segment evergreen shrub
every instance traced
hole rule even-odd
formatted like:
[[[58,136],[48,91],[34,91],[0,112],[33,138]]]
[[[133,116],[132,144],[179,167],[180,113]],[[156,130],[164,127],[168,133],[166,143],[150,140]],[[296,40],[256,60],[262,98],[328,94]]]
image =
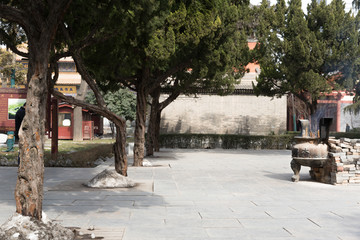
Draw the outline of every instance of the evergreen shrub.
[[[202,149],[212,149],[216,148],[231,149],[290,149],[293,144],[295,135],[298,135],[298,132],[294,133],[289,133],[278,135],[256,136],[244,135],[222,134],[187,134],[189,133],[181,134],[161,134],[159,141],[161,147],[166,148],[179,148]]]

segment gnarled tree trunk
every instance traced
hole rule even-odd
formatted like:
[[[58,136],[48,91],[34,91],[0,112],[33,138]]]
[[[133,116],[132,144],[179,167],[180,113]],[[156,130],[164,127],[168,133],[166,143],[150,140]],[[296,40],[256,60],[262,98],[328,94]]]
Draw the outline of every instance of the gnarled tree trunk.
[[[160,89],[158,88],[152,92],[151,95],[152,99],[151,104],[151,110],[150,115],[149,122],[146,139],[146,155],[151,157],[154,153],[155,145],[156,142],[158,146],[158,142],[156,138],[156,134],[158,113],[160,110],[160,105],[159,101],[160,95]]]
[[[162,110],[161,107],[157,113],[156,112],[155,128],[155,132],[153,140],[154,150],[155,152],[159,152],[160,150],[159,137],[160,139],[160,130],[161,118],[161,114]]]
[[[146,100],[147,94],[145,90],[145,86],[142,85],[144,84],[140,84],[137,88],[137,96],[136,117],[135,125],[134,140],[134,161],[133,166],[142,166],[143,163],[144,153],[145,138],[146,118],[147,102]]]
[[[57,98],[62,100],[68,103],[83,107],[107,118],[115,124],[116,128],[116,141],[113,147],[114,151],[115,165],[115,170],[120,174],[127,177],[127,162],[128,164],[126,153],[126,121],[120,117],[113,113],[105,107],[100,106],[91,104],[74,98],[70,96],[66,96],[58,91],[53,91],[53,95]]]
[[[116,141],[113,146],[114,149],[115,167],[116,172],[124,176],[127,176],[127,166],[128,162],[127,159],[125,145],[126,147],[126,126],[125,122],[120,122],[116,123]]]
[[[159,86],[151,92],[152,100],[150,117],[147,135],[147,144],[146,142],[147,155],[150,156],[154,154],[154,151],[158,152],[160,149],[159,139],[160,133],[161,114],[162,110],[166,107],[177,98],[180,94],[180,90],[178,89],[174,89],[174,90],[165,100],[160,103],[161,87],[162,86]],[[175,84],[177,85],[178,83],[176,80]]]
[[[37,47],[36,54],[32,54],[34,69],[30,69],[33,73],[28,86],[27,95],[26,114],[23,120],[19,133],[20,162],[15,192],[16,212],[23,215],[41,219],[42,215],[43,186],[44,166],[43,160],[44,154],[44,141],[46,114],[47,94],[47,75],[48,49],[45,47],[41,48],[41,43],[36,45]]]

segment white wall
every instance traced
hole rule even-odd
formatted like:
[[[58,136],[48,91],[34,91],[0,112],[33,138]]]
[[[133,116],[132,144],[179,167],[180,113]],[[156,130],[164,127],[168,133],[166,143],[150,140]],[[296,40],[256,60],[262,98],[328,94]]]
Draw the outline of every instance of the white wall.
[[[257,97],[253,95],[233,95],[227,96],[205,95],[200,95],[196,98],[192,97],[181,96],[162,111],[161,130],[162,133],[203,133],[229,134],[236,134],[267,135],[272,132],[277,133],[286,131],[286,97],[280,98],[275,98],[272,100],[268,97]]]

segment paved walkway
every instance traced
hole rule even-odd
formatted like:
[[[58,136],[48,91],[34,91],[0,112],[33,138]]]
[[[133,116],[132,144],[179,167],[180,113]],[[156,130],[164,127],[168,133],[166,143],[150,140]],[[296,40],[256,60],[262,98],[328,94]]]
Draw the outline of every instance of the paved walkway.
[[[334,186],[309,181],[308,168],[302,168],[300,182],[296,183],[291,182],[290,151],[212,150],[170,150],[166,149],[149,159],[156,167],[129,168],[128,173],[131,178],[139,183],[137,187],[130,189],[95,190],[86,188],[82,184],[113,163],[108,162],[94,169],[71,168],[45,168],[45,182],[44,211],[51,218],[68,227],[79,227],[84,234],[92,233],[105,239],[144,240],[207,240],[216,239],[267,240],[308,239],[341,240],[360,239],[360,186]],[[0,167],[0,223],[4,222],[15,210],[13,195],[16,180],[17,168]],[[94,226],[94,231],[87,230],[90,226]]]

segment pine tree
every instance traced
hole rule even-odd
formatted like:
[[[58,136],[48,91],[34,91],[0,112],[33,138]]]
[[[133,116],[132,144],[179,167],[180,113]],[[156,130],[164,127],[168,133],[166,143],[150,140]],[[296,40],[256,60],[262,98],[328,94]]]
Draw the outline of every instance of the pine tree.
[[[46,109],[48,86],[47,70],[49,61],[50,50],[54,40],[56,31],[64,15],[70,4],[71,0],[41,2],[43,1],[0,1],[0,38],[2,43],[6,43],[9,47],[21,55],[29,58],[28,77],[27,102],[26,113],[19,132],[20,162],[15,192],[16,212],[23,215],[33,217],[40,220],[42,216],[43,184],[44,165],[43,161],[44,153],[44,141],[45,129]],[[20,53],[16,48],[15,41],[11,41],[12,36],[18,37],[16,33],[11,32],[4,22],[20,26],[26,34],[26,38],[28,42],[28,53]]]
[[[358,20],[349,13],[345,13],[343,4],[341,0],[335,0],[327,6],[324,1],[318,3],[314,0],[309,4],[307,16],[302,12],[300,0],[289,0],[289,6],[285,5],[284,1],[279,0],[275,7],[268,7],[264,1],[261,7],[264,13],[259,30],[259,42],[258,46],[259,62],[261,66],[261,71],[255,91],[259,94],[270,96],[280,96],[292,93],[306,103],[310,112],[315,112],[317,101],[322,94],[342,87],[352,88],[355,77],[359,71],[357,58],[359,51],[358,30]]]
[[[131,2],[122,6],[124,15],[114,16],[114,22],[122,22],[118,27],[116,36],[109,38],[107,42],[89,49],[85,55],[88,66],[96,76],[99,85],[104,91],[125,86],[137,92],[137,109],[135,133],[134,160],[134,165],[141,166],[144,155],[146,108],[148,95],[161,85],[167,82],[170,77],[175,80],[186,82],[196,82],[195,86],[227,91],[241,76],[248,61],[248,51],[246,37],[238,28],[239,19],[244,9],[242,3],[236,4],[231,1],[213,1],[143,1]]]

